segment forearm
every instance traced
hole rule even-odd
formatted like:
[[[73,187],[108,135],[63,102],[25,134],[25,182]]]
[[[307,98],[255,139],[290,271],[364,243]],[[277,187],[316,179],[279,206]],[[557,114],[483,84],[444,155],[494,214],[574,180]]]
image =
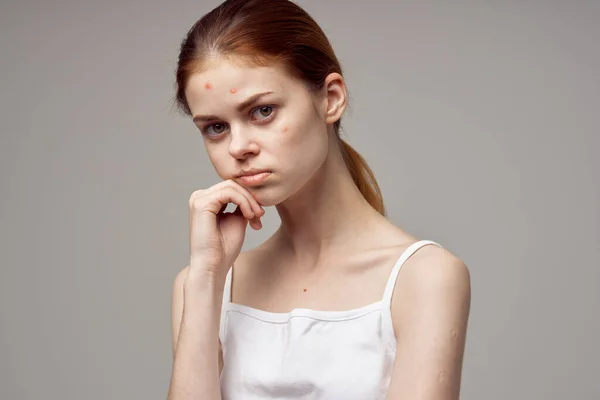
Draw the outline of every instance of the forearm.
[[[182,319],[173,364],[173,370],[168,400],[200,399],[213,400],[221,400],[218,362],[220,313],[223,294],[224,280],[207,274],[194,272],[195,268],[191,268],[184,286],[184,303]]]

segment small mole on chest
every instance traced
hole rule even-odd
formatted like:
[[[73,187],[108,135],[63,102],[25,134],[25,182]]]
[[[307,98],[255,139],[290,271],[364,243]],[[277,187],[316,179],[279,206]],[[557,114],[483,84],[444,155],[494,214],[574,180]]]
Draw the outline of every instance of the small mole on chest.
[[[305,288],[304,287],[303,292],[306,292],[308,290]]]

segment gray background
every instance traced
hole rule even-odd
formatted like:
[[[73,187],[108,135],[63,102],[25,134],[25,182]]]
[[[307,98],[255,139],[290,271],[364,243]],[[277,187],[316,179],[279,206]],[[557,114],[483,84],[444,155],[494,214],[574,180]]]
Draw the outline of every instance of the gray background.
[[[418,237],[436,240],[462,258],[471,269],[473,293],[461,398],[469,400],[544,399],[600,399],[599,227],[600,1],[337,1],[307,0],[298,2],[324,27],[343,65],[352,101],[344,122],[346,139],[367,159],[379,180],[391,220]],[[170,293],[175,274],[188,263],[188,198],[192,191],[215,184],[218,178],[204,152],[203,141],[190,121],[170,109],[178,44],[192,24],[219,2],[194,0],[164,1],[21,1],[0,3],[0,399],[165,399],[171,372]],[[249,231],[244,249],[255,246],[276,230],[279,220],[274,208],[268,209],[263,232]]]

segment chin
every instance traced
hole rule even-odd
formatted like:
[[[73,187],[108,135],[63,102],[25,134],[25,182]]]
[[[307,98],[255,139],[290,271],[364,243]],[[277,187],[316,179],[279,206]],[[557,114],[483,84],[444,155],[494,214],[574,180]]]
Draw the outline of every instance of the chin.
[[[259,186],[247,187],[247,188],[251,193],[258,203],[265,207],[275,206],[281,203],[290,196],[289,194],[279,186],[272,186],[267,184],[263,186]]]
[[[266,207],[274,206],[278,204],[282,201],[279,196],[275,195],[272,190],[266,187],[253,187],[248,189],[256,200],[261,206]]]

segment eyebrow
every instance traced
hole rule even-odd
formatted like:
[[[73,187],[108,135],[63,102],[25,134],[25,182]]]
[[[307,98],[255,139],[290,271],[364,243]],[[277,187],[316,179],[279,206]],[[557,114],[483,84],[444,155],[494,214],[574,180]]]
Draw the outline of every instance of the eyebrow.
[[[257,102],[261,98],[267,95],[275,93],[270,91],[268,92],[258,93],[251,96],[237,106],[236,108],[238,112],[242,112],[243,110]],[[213,115],[197,115],[193,117],[193,122],[208,121],[212,121],[222,119],[218,117]]]

